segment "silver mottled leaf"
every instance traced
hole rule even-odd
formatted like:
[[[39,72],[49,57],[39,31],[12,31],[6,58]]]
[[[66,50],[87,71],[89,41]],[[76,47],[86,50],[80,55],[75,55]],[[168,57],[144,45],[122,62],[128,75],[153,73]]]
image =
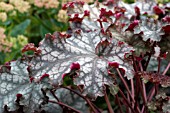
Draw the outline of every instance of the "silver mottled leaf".
[[[132,71],[132,67],[129,63],[125,62],[124,61],[124,54],[129,52],[133,49],[126,44],[119,46],[118,45],[118,41],[114,40],[110,42],[107,43],[110,45],[108,45],[103,48],[104,45],[99,43],[106,41],[104,40],[107,40],[105,36],[101,35],[101,33],[97,32],[82,33],[84,32],[77,33],[73,33],[71,38],[66,39],[66,42],[62,41],[64,39],[58,35],[57,34],[55,38],[51,38],[55,36],[50,35],[46,36],[46,38],[42,41],[40,46],[39,48],[42,52],[40,56],[35,57],[35,59],[33,59],[31,63],[33,68],[31,69],[32,73],[32,74],[35,78],[39,78],[45,73],[49,74],[49,78],[56,82],[54,83],[57,84],[62,84],[62,76],[64,73],[68,73],[70,70],[70,65],[74,62],[78,62],[81,66],[79,75],[74,79],[74,83],[77,85],[84,85],[84,90],[83,94],[87,95],[87,94],[91,96],[92,98],[96,98],[98,96],[103,96],[104,84],[108,84],[109,85],[113,83],[112,77],[108,76],[106,67],[107,67],[109,61],[114,61],[119,63],[121,68],[122,68],[126,71],[125,75],[129,78],[127,79],[133,78]],[[96,50],[97,48],[98,52],[96,54]]]
[[[18,94],[22,94],[23,99],[20,102],[21,105],[24,105],[24,111],[25,113],[29,113],[35,110],[36,109],[38,109],[40,103],[43,96],[41,92],[41,88],[48,86],[45,84],[41,84],[31,83],[29,77],[27,69],[28,67],[28,62],[20,60],[16,60],[18,61],[12,61],[10,65],[11,67],[10,71],[8,73],[8,71],[0,73],[0,111],[2,113],[4,105],[7,105],[10,109],[10,111],[13,111],[17,109],[17,106],[15,102],[17,93]]]
[[[148,15],[152,15],[153,13],[153,8],[156,4],[156,3],[152,1],[146,2],[141,2],[139,1],[132,4],[128,4],[123,2],[124,1],[120,1],[119,4],[120,7],[124,7],[126,9],[125,16],[130,19],[134,16],[136,16],[135,9],[136,5],[140,10],[140,14],[143,14],[147,12]]]
[[[71,18],[74,17],[75,14],[79,14],[79,18],[83,18],[82,22],[81,23],[81,24],[76,23],[72,22],[71,21],[71,25],[70,25],[72,29],[74,29],[78,28],[83,30],[84,31],[98,30],[101,29],[100,23],[96,20],[101,19],[99,15],[100,15],[100,12],[101,8],[105,8],[107,12],[108,11],[110,10],[113,11],[113,8],[111,8],[107,7],[100,3],[99,4],[87,5],[89,4],[84,4],[83,7],[78,6],[80,5],[74,4],[74,8],[70,9],[68,9],[68,15],[72,15],[70,16]],[[103,27],[104,31],[111,25],[111,22],[107,21],[109,22],[103,22],[101,23]],[[85,17],[83,17],[84,13],[84,11],[88,11],[90,12],[89,16]],[[114,21],[115,21],[114,18],[115,20],[114,16],[110,16],[110,19]]]
[[[154,47],[155,54],[154,55],[155,57],[159,57],[160,55],[160,47],[156,46],[157,47]]]
[[[157,72],[158,70],[158,61],[156,57],[151,57],[151,58],[148,65],[147,70],[148,71],[153,71]],[[161,63],[160,72],[162,73],[165,69],[168,63],[166,60],[162,59]]]
[[[170,112],[170,100],[169,98],[168,102],[164,103],[163,104],[162,108],[164,113],[166,113]]]
[[[139,26],[135,27],[134,30],[134,34],[138,34],[142,32],[143,32],[143,35],[142,36],[144,41],[147,41],[149,39],[153,41],[160,41],[161,39],[161,35],[164,35],[164,31],[163,33],[161,26],[159,22],[155,23],[154,20],[149,20],[151,22],[147,22],[148,20],[143,20],[140,24],[139,22]]]

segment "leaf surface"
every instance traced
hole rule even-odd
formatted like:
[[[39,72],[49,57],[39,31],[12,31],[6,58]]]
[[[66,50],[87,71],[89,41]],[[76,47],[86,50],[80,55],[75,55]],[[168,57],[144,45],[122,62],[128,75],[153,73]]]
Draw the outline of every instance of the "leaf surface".
[[[108,75],[106,67],[108,66],[108,62],[110,61],[114,61],[119,63],[121,68],[123,68],[126,72],[125,76],[129,79],[133,78],[132,70],[132,66],[128,63],[125,61],[124,63],[124,54],[129,52],[133,49],[126,44],[124,44],[120,46],[118,45],[118,41],[114,39],[112,41],[108,41],[106,36],[102,35],[99,31],[86,33],[82,32],[77,33],[73,33],[71,37],[67,39],[65,39],[58,34],[60,33],[57,33],[53,35],[47,34],[45,39],[41,42],[41,44],[39,48],[42,52],[40,56],[35,57],[31,63],[33,68],[30,70],[34,73],[31,74],[36,78],[40,78],[43,73],[45,73],[49,74],[49,78],[53,80],[55,84],[60,85],[61,85],[63,81],[62,79],[62,75],[71,71],[70,69],[70,65],[75,62],[79,63],[80,65],[80,69],[77,73],[77,75],[74,79],[74,83],[77,85],[84,85],[84,89],[83,93],[84,95],[88,95],[93,98],[95,98],[98,96],[103,96],[104,91],[105,89],[104,84],[105,84],[109,85],[114,83],[113,79],[109,76]]]
[[[5,67],[1,67],[0,80],[0,112],[2,113],[4,109],[3,110],[4,105],[6,105],[11,109],[8,111],[13,111],[17,109],[18,109],[17,103],[15,102],[17,98],[16,95],[18,94],[22,94],[22,99],[20,102],[21,105],[24,105],[24,112],[27,113],[33,112],[36,109],[38,109],[40,103],[43,96],[41,92],[41,88],[47,86],[47,84],[40,84],[32,83],[30,82],[29,73],[27,70],[28,66],[28,62],[26,61],[18,60],[16,61],[12,61],[8,67],[9,68]],[[3,70],[1,69],[3,68]]]
[[[149,39],[153,41],[157,41],[157,42],[161,40],[161,36],[164,35],[164,31],[163,33],[162,28],[159,22],[155,23],[154,22],[153,20],[149,20],[147,21],[151,21],[149,22],[146,21],[148,20],[144,20],[138,25],[140,26],[135,27],[134,30],[134,34],[138,34],[142,32],[143,34],[142,36],[144,41],[147,41]]]

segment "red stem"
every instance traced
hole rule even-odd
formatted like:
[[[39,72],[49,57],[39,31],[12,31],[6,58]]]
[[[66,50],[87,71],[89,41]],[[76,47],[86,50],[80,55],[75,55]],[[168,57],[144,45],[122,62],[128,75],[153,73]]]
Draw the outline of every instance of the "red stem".
[[[77,92],[67,87],[62,86],[59,88],[64,88],[69,90],[73,92],[85,100],[86,100],[86,101],[94,112],[96,113],[101,113],[101,111],[94,105],[93,104],[90,100]],[[79,90],[82,90],[79,88],[78,86]],[[97,112],[95,111],[97,110]],[[94,109],[94,107],[95,107],[95,108]],[[96,110],[95,109],[96,107]]]
[[[160,73],[161,61],[160,57],[158,57],[158,71],[156,72]]]
[[[86,101],[89,105],[93,111],[95,113],[101,113],[101,111],[99,110],[96,111],[96,110],[89,99],[85,98],[87,99],[85,99]]]
[[[144,101],[146,105],[147,101],[146,88],[144,82],[142,80],[142,85],[143,91]],[[143,68],[141,62],[139,62],[140,69],[143,73]]]
[[[158,68],[157,73],[160,73],[161,61],[160,57],[158,57],[157,61],[158,59]],[[157,94],[159,86],[159,84],[155,84],[155,94]]]
[[[150,51],[149,56],[146,63],[145,64],[144,71],[146,71],[148,65],[150,60],[153,53],[156,42],[154,42]]]
[[[114,113],[114,112],[111,105],[106,92],[105,90],[105,95],[104,96],[106,103],[108,107],[109,113]]]
[[[152,99],[155,93],[155,88],[153,86],[150,92],[149,92],[148,96],[147,100],[148,98],[148,102],[150,102]]]
[[[119,69],[116,69],[120,78],[122,81],[124,85],[130,96],[133,102],[135,102],[134,98],[133,98],[128,86],[126,82],[120,72]]]
[[[170,67],[170,61],[168,65],[166,68],[163,73],[163,75],[165,75],[169,69]]]
[[[144,87],[143,89],[141,81],[139,77],[137,77],[137,81],[141,92],[143,101],[146,109],[147,107],[146,106],[147,102],[147,98],[144,92]]]
[[[134,83],[133,79],[134,81],[133,77],[130,81],[131,85],[131,90],[132,98],[134,99],[135,92],[134,91]],[[132,103],[132,107],[134,108],[134,103]]]
[[[142,110],[146,110],[147,109],[146,103],[147,103],[146,88],[144,82],[140,80],[140,78],[138,76],[136,78],[137,79],[137,82],[139,86],[139,89],[140,89],[142,96],[143,99],[143,102],[144,102],[143,109]],[[142,71],[143,72],[143,68],[142,65],[140,61],[138,62],[138,64],[140,68],[140,71]],[[133,62],[135,62],[136,65],[136,63],[134,57],[133,57]],[[138,68],[136,68],[136,71],[138,71]],[[139,93],[138,94],[139,94]],[[142,112],[143,112],[143,111]]]
[[[60,102],[59,98],[56,96],[52,90],[50,90],[51,93],[55,99],[59,102]]]
[[[93,111],[95,113],[99,113],[97,112],[98,111],[100,112],[100,110],[96,109],[98,110],[96,111],[96,110],[89,99],[85,97],[84,98],[89,105]],[[82,90],[78,85],[77,88],[78,88],[81,93],[82,91]]]
[[[136,112],[135,111],[132,107],[130,103],[127,99],[125,95],[123,93],[119,87],[119,92],[122,96],[126,103],[130,108],[133,113],[140,113],[140,111]]]
[[[126,108],[126,112],[129,113],[131,112],[130,108]],[[127,98],[129,102],[130,100],[130,98],[128,93],[127,92]],[[133,109],[133,105],[132,103],[132,107]]]
[[[120,102],[118,95],[116,93],[115,97],[116,95],[116,100],[117,100],[120,112],[120,113],[124,113],[123,112]]]
[[[151,58],[152,54],[150,53],[146,63],[145,66],[144,70],[146,71],[148,65]]]
[[[70,109],[76,113],[81,113],[81,112],[72,107],[65,104],[61,102],[57,102],[52,100],[48,100],[48,102],[57,104],[61,106],[68,107],[66,108]]]

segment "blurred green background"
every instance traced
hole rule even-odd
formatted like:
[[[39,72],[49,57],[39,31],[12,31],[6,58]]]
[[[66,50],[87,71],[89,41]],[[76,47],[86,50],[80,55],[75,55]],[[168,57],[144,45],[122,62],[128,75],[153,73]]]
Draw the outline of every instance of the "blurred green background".
[[[17,59],[21,55],[21,51],[22,47],[28,43],[34,43],[36,46],[44,36],[47,33],[52,33],[56,31],[64,31],[67,29],[68,25],[66,13],[66,11],[62,10],[61,9],[62,5],[68,1],[69,0],[0,0],[0,64],[2,64],[13,59]]]

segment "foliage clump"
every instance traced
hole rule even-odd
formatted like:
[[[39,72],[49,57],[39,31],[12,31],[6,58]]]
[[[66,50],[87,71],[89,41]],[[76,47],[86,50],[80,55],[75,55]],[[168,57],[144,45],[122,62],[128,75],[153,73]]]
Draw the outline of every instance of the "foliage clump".
[[[11,112],[17,112],[26,113],[33,112],[40,113],[45,112],[49,113],[58,112],[74,112],[78,113],[83,112],[87,113],[88,112],[100,113],[107,110],[111,113],[116,112],[130,112],[135,113],[158,112],[169,112],[169,96],[170,78],[169,73],[170,63],[168,50],[170,41],[169,40],[170,21],[168,16],[170,7],[167,4],[160,6],[154,1],[136,2],[132,4],[128,4],[121,1],[110,0],[100,3],[97,0],[94,4],[90,5],[80,1],[69,2],[63,5],[62,9],[67,11],[70,26],[66,32],[55,32],[52,34],[46,34],[44,39],[39,43],[38,47],[31,43],[26,45],[22,50],[23,56],[19,59],[12,61],[6,63],[0,67],[0,100],[0,112],[8,113]],[[107,107],[100,106],[97,103],[105,100]],[[24,54],[29,51],[34,51],[33,55]]]

